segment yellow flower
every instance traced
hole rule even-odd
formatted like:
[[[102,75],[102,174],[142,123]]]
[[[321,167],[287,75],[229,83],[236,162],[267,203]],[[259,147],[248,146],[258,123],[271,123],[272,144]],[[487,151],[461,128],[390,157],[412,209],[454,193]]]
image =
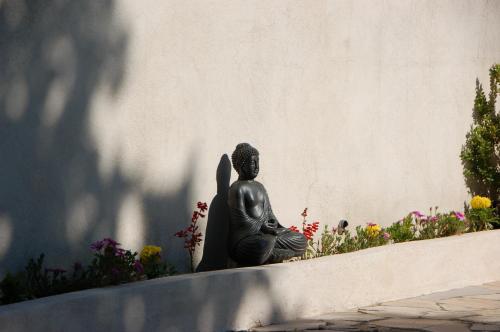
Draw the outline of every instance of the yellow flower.
[[[370,237],[374,237],[378,236],[381,231],[381,226],[377,224],[371,223],[369,223],[366,228],[367,232]]]
[[[489,198],[476,195],[471,199],[470,204],[473,209],[489,208],[491,205],[491,201]]]
[[[140,258],[141,262],[143,262],[148,260],[152,258],[152,257],[159,256],[161,252],[161,248],[159,246],[147,245],[146,247],[145,245],[140,254]]]

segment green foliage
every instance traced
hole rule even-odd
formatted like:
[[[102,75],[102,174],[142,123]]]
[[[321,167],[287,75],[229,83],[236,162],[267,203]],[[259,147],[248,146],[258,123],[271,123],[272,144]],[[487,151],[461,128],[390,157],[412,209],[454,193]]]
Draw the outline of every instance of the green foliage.
[[[322,256],[331,255],[338,253],[337,247],[343,236],[337,234],[336,229],[329,230],[326,224],[321,235],[320,242],[320,246],[321,250],[319,251],[318,256]]]
[[[468,227],[468,231],[473,232],[486,230],[493,229],[494,225],[500,224],[500,219],[495,213],[495,209],[491,208],[482,208],[476,209],[467,207],[465,213]]]
[[[341,253],[340,248],[341,244],[345,241],[346,237],[350,237],[348,232],[339,235],[337,231],[334,227],[331,231],[326,224],[319,240],[315,241],[312,238],[308,240],[308,247],[304,256],[305,259],[326,256]]]
[[[143,263],[144,270],[144,274],[146,275],[148,279],[152,279],[165,276],[174,275],[176,272],[175,268],[171,265],[164,261],[163,262],[159,256],[158,259],[149,260]]]
[[[8,272],[0,283],[0,304],[6,304],[74,291],[117,284],[139,280],[175,274],[173,267],[160,259],[149,262],[144,266],[136,259],[137,253],[119,248],[119,244],[111,239],[106,239],[95,242],[91,247],[94,251],[94,256],[90,265],[86,268],[79,263],[74,264],[72,273],[68,274],[66,270],[45,268],[43,253],[35,260],[31,258],[23,271],[14,275]]]
[[[357,226],[355,230],[356,235],[352,236],[350,232],[346,230],[339,234],[338,230],[334,228],[331,230],[325,225],[323,231],[319,240],[315,241],[311,239],[308,240],[309,245],[303,259],[307,259],[342,253],[346,253],[359,250],[386,244],[389,240],[386,233],[377,225],[375,230],[369,228],[372,226],[363,227]]]
[[[409,213],[406,217],[399,221],[393,224],[385,230],[390,234],[391,239],[396,243],[410,241],[415,239],[415,226],[413,222],[413,214]]]
[[[369,227],[356,226],[356,244],[357,250],[359,250],[386,244],[388,240],[384,238],[384,231],[371,232]]]
[[[134,265],[136,260],[137,252],[132,253],[130,250],[123,251],[118,256],[113,247],[109,246],[102,251],[100,251],[95,253],[91,264],[88,269],[88,278],[91,279],[91,283],[95,283],[96,286],[101,286],[114,285],[137,280],[141,278],[140,273],[136,271]]]
[[[451,213],[446,214],[439,214],[438,219],[436,223],[437,233],[437,237],[444,237],[454,235],[462,234],[466,229],[464,221],[459,219]]]
[[[360,226],[356,227],[353,236],[350,231],[346,230],[341,234],[334,228],[331,231],[326,225],[318,241],[309,240],[309,246],[307,254],[302,257],[306,259],[342,253],[346,253],[383,245],[393,242],[393,243],[430,239],[460,234],[469,231],[475,231],[487,229],[491,229],[491,223],[499,221],[497,217],[492,213],[493,209],[481,209],[482,211],[470,211],[467,218],[482,218],[480,222],[486,225],[481,228],[478,226],[470,227],[471,222],[466,220],[464,214],[453,211],[446,213],[438,213],[438,206],[430,209],[429,215],[425,215],[418,211],[413,211],[399,221],[384,229],[378,225],[370,223],[366,227]]]
[[[460,156],[462,160],[463,168],[463,172],[470,190],[473,195],[481,195],[490,197],[494,200],[498,200],[500,193],[500,113],[495,111],[495,104],[497,95],[500,91],[500,65],[496,64],[491,67],[489,72],[490,76],[490,92],[487,98],[482,87],[478,80],[476,82],[476,94],[474,102],[473,115],[473,123],[469,131],[466,136],[466,141],[462,148]]]
[[[45,269],[43,263],[45,254],[41,254],[36,260],[30,259],[24,271],[13,275],[8,273],[0,283],[1,296],[0,301],[2,304],[6,304],[26,300],[54,295],[74,290],[69,279],[65,275],[66,271],[62,269]]]
[[[338,253],[346,253],[354,251],[359,250],[359,244],[358,246],[357,236],[351,236],[350,231],[346,230],[345,230],[343,234],[343,237],[338,246]]]
[[[7,304],[22,301],[27,298],[26,293],[25,282],[24,284],[25,279],[21,273],[14,275],[7,273],[3,280],[0,283],[0,290],[1,294],[0,299],[2,304]]]

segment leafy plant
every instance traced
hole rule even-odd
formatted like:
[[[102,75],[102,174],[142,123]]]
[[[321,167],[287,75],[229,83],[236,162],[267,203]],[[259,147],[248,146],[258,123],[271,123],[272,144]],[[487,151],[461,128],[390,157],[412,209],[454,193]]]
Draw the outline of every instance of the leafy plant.
[[[195,272],[194,261],[194,255],[196,246],[199,246],[202,239],[202,233],[198,231],[199,226],[197,224],[199,218],[204,218],[205,216],[204,212],[208,209],[207,203],[198,202],[197,207],[198,211],[194,210],[192,216],[191,223],[186,229],[178,231],[174,236],[184,239],[184,248],[188,250],[189,255],[190,259],[190,264],[191,272]]]
[[[316,257],[331,255],[339,253],[338,250],[338,245],[343,240],[343,236],[338,234],[336,229],[329,230],[327,225],[325,225],[318,244],[318,249],[316,252]]]
[[[500,221],[498,217],[497,217],[493,208],[483,208],[481,209],[469,209],[466,211],[466,215],[468,223],[469,231],[473,232],[480,231],[489,230],[494,228],[494,225],[498,225],[499,221]]]
[[[350,231],[347,230],[346,229],[342,235],[342,238],[337,248],[339,254],[340,253],[346,253],[354,251],[359,250],[359,248],[357,236],[351,236]]]
[[[458,235],[464,233],[466,229],[466,227],[463,216],[459,217],[453,212],[445,214],[438,214],[437,227],[437,237],[444,237],[454,235]]]
[[[465,204],[465,213],[467,220],[467,224],[470,231],[477,231],[488,230],[493,228],[500,223],[500,218],[495,214],[495,210],[491,206],[491,201],[487,197],[475,196],[470,201],[471,208]]]
[[[335,228],[329,229],[327,225],[325,225],[322,233],[320,239],[314,241],[313,237],[308,240],[308,248],[306,253],[303,258],[306,259],[336,254],[340,253],[339,248],[340,244],[345,240],[346,234],[339,234]]]
[[[28,298],[27,293],[26,287],[25,280],[23,273],[19,273],[15,275],[10,274],[12,273],[7,273],[3,280],[0,283],[0,290],[1,294],[0,299],[2,304],[7,304],[22,301]]]
[[[366,227],[358,226],[356,228],[356,246],[357,250],[383,245],[387,243],[390,238],[390,234],[384,231],[378,224],[372,223],[368,223]]]
[[[416,233],[415,227],[414,218],[422,215],[419,211],[414,211],[402,219],[395,223],[390,226],[391,227],[386,228],[386,232],[390,234],[391,239],[396,243],[410,241],[415,239],[415,231]]]
[[[489,69],[490,83],[490,92],[487,98],[481,84],[476,79],[476,93],[473,110],[473,123],[469,131],[466,136],[466,141],[462,148],[460,156],[462,160],[463,168],[463,172],[470,191],[473,195],[483,195],[491,197],[497,202],[500,195],[500,114],[495,111],[495,106],[497,95],[500,91],[500,64],[495,64]]]
[[[54,295],[66,292],[71,290],[69,281],[65,274],[66,270],[58,268],[53,269],[49,268],[44,268],[44,254],[41,254],[36,260],[30,259],[24,271],[20,272],[15,275],[8,273],[0,283],[0,287],[1,293],[0,302],[4,304]]]
[[[162,259],[161,254],[161,248],[157,246],[148,245],[143,248],[140,254],[140,263],[143,269],[143,273],[149,278],[147,279],[157,278],[162,276],[166,276],[171,275],[175,273],[174,267],[169,264]]]
[[[90,247],[94,252],[94,257],[90,265],[86,268],[79,262],[74,263],[72,273],[60,268],[44,268],[44,253],[36,259],[30,259],[24,271],[15,274],[7,273],[0,283],[0,303],[5,304],[90,288],[117,284],[121,283],[174,274],[175,272],[172,266],[162,260],[160,255],[161,247],[151,246],[155,249],[144,254],[145,260],[144,265],[136,259],[137,253],[122,249],[119,243],[109,238],[92,243]]]
[[[121,245],[109,237],[102,240],[95,242],[91,245],[91,249],[94,250],[94,258],[89,268],[88,277],[97,283],[97,286],[104,286],[123,283],[141,279],[143,272],[136,260],[137,252],[132,253],[130,250],[125,250],[119,247]]]

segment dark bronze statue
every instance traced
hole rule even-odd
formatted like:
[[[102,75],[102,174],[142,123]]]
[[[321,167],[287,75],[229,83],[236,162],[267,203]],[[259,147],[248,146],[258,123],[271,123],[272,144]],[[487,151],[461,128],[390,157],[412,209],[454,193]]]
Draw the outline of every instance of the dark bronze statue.
[[[280,224],[272,211],[268,195],[263,185],[254,180],[259,173],[259,153],[255,148],[246,143],[240,143],[236,148],[232,155],[233,166],[240,176],[229,188],[228,203],[230,209],[229,252],[232,259],[242,266],[249,266],[281,262],[290,258],[300,256],[304,253],[307,247],[307,240],[303,234],[291,231]]]

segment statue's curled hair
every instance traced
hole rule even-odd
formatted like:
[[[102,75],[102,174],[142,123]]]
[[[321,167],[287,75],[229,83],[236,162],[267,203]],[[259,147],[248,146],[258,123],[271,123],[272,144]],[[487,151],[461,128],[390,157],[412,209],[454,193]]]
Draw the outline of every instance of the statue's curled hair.
[[[239,173],[241,169],[241,168],[248,159],[253,155],[258,156],[259,154],[258,150],[247,143],[241,143],[236,146],[236,147],[231,157],[233,166],[235,170]]]

